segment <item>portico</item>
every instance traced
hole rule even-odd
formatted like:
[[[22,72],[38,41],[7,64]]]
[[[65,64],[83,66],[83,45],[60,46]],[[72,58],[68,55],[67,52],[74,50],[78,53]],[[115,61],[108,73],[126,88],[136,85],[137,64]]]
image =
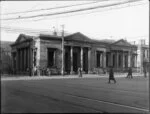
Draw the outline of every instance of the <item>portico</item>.
[[[68,74],[74,74],[78,72],[78,68],[81,67],[82,71],[86,73],[88,73],[88,72],[90,69],[90,64],[89,66],[90,60],[91,59],[89,59],[91,55],[90,52],[90,48],[88,47],[70,46],[65,46],[65,72]]]

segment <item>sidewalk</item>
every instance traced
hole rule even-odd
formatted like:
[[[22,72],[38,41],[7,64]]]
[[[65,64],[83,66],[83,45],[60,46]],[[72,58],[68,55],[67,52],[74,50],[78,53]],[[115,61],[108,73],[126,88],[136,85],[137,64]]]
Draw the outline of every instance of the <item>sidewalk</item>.
[[[14,76],[8,77],[1,76],[1,81],[14,80],[34,80],[49,79],[65,79],[76,78],[80,78],[78,75],[63,75],[65,76],[57,75],[54,75],[50,76],[31,76],[33,77],[29,76],[16,76],[12,77]],[[83,74],[83,77],[82,78],[108,78],[108,74]],[[115,74],[115,78],[124,77],[128,76],[127,75],[127,73],[115,73],[114,76]],[[133,73],[133,77],[138,76],[145,76],[143,74],[137,73]]]

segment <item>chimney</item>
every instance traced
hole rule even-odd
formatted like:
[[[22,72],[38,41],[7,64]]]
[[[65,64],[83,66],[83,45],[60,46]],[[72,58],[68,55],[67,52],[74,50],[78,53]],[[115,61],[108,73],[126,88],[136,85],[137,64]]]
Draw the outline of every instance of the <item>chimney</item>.
[[[57,32],[55,27],[53,27],[53,35],[56,36],[57,36]]]

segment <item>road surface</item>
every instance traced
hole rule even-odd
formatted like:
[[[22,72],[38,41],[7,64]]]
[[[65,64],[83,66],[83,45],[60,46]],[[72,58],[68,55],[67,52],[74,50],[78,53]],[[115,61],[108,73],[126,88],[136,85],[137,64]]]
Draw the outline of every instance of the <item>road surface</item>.
[[[149,101],[149,91],[148,78],[140,77],[135,77],[132,79],[128,79],[121,77],[116,78],[117,82],[116,84],[108,84],[108,79],[101,77],[99,78],[85,78],[51,79],[29,80],[11,80],[1,81],[1,108],[2,112],[7,113],[14,112],[12,113],[17,113],[17,112],[21,113],[25,112],[26,113],[48,113],[46,112],[53,113],[57,112],[60,113],[76,113],[81,112],[79,113],[92,112],[110,112],[115,113],[113,112],[138,113],[148,113]]]

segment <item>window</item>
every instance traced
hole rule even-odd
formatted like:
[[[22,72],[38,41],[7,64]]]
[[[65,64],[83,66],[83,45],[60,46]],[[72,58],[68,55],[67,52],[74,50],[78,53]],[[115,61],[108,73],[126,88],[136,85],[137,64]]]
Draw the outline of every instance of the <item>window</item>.
[[[125,62],[124,60],[125,64],[125,68],[129,67],[128,66],[128,57],[129,56],[125,55]]]
[[[110,54],[106,53],[106,65],[108,68],[108,63],[109,57],[108,59],[109,55]]]
[[[97,62],[97,67],[102,67],[102,61],[103,63],[102,56],[102,52],[101,51],[97,51],[97,56],[96,54]]]
[[[115,67],[115,61],[116,63],[115,58],[115,54],[113,54],[113,67]]]
[[[53,67],[54,65],[55,57],[54,59],[54,54],[55,50],[52,48],[48,48],[48,67]]]
[[[34,52],[34,66],[36,66],[36,54],[37,54],[35,50]]]
[[[97,52],[97,67],[100,67],[100,54],[101,53]]]
[[[121,55],[119,55],[119,67],[121,67]]]

